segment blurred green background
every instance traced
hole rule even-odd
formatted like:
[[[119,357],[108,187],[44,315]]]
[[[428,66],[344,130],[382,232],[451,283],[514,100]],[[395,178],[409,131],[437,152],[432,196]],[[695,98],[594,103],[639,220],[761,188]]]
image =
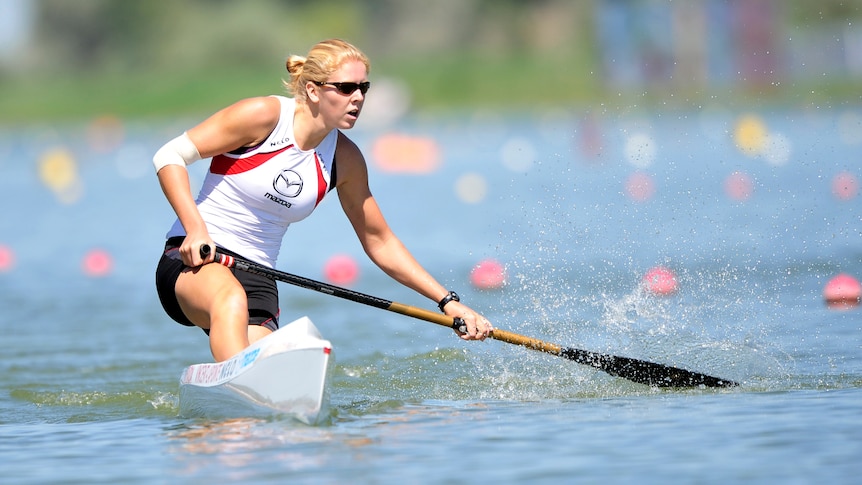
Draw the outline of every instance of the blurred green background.
[[[52,120],[87,119],[105,114],[126,118],[205,114],[243,97],[281,92],[281,78],[286,75],[283,62],[289,54],[305,54],[316,41],[337,36],[355,43],[372,58],[372,81],[389,79],[406,88],[412,113],[448,110],[539,110],[551,108],[652,107],[698,107],[708,102],[749,107],[753,103],[778,103],[815,107],[825,103],[859,103],[862,77],[862,0],[531,0],[244,0],[0,0],[0,124],[13,125]]]

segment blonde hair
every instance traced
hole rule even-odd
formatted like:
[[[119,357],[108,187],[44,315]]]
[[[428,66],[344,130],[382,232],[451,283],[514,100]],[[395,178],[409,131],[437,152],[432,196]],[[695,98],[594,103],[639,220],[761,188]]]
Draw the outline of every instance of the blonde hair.
[[[347,61],[361,61],[365,66],[367,71],[370,71],[370,62],[364,53],[351,44],[340,39],[329,39],[320,42],[313,46],[306,57],[295,55],[289,56],[286,62],[286,68],[289,74],[289,80],[283,80],[283,84],[290,93],[296,98],[304,101],[307,97],[305,86],[307,82],[325,82],[334,71]]]

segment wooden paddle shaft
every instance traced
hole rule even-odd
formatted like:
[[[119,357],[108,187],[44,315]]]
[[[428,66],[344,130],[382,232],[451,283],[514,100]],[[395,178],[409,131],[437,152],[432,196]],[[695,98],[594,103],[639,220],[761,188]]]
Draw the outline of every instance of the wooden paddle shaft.
[[[490,336],[496,340],[525,347],[531,349],[540,351],[555,355],[560,355],[561,350],[561,346],[551,343],[499,329],[494,329]],[[392,302],[387,310],[431,322],[449,328],[458,328],[461,324],[457,318],[453,324],[453,318],[442,314],[416,307],[394,302]]]

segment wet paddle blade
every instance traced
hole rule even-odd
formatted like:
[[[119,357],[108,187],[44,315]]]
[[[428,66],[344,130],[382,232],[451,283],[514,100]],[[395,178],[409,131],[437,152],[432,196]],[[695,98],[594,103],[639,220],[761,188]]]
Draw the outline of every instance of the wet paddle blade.
[[[599,369],[609,374],[643,384],[655,387],[701,387],[722,388],[739,386],[739,384],[730,380],[717,378],[712,376],[683,369],[631,358],[603,354],[572,348],[562,348],[559,355],[573,361]]]

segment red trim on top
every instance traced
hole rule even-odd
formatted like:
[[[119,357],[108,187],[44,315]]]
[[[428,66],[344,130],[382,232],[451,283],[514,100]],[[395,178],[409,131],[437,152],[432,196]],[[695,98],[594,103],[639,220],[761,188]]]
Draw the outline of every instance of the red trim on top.
[[[213,157],[210,167],[210,172],[220,175],[231,175],[246,172],[262,165],[277,155],[295,146],[292,144],[273,152],[255,154],[246,158],[232,158],[222,154]]]
[[[314,155],[315,157],[316,164],[318,183],[318,192],[315,207],[320,203],[326,194],[327,190],[327,184],[323,175],[322,164],[316,151]]]

